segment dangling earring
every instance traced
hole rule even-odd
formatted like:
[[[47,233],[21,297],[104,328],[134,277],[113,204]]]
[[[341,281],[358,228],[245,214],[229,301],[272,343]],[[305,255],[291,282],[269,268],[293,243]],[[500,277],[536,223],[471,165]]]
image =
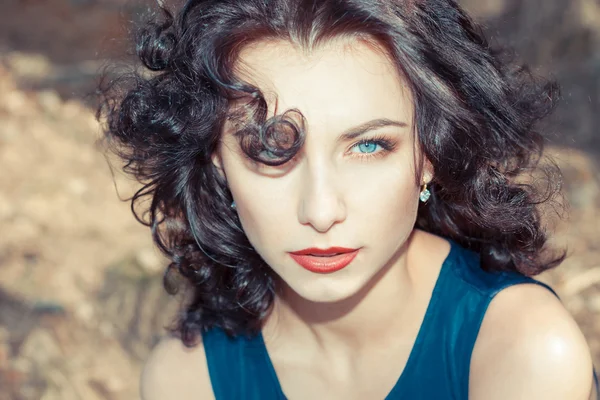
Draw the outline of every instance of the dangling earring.
[[[426,182],[425,184],[424,182],[422,191],[420,193],[419,197],[421,202],[426,203],[430,197],[431,196],[431,192],[428,190]]]
[[[236,205],[235,201],[233,201],[230,206],[231,208],[235,210],[236,209]]]

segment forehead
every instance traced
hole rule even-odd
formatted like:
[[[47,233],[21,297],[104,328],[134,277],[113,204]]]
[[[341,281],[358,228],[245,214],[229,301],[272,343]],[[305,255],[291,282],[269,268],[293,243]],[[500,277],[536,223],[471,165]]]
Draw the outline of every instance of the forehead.
[[[261,41],[248,46],[241,51],[236,67],[236,73],[244,80],[260,89],[269,104],[269,112],[271,116],[292,108],[299,109],[309,124],[322,123],[329,124],[333,123],[351,126],[362,123],[369,118],[389,118],[400,119],[407,123],[412,123],[412,102],[410,92],[390,58],[382,48],[362,40],[346,38],[332,39],[309,52],[290,42],[281,40]]]

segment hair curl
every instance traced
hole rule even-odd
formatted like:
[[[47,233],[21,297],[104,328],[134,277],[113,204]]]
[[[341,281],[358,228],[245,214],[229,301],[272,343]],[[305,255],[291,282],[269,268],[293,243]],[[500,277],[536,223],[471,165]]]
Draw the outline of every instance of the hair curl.
[[[104,97],[98,116],[106,121],[105,143],[125,161],[124,169],[144,184],[130,201],[137,219],[151,227],[155,243],[172,261],[165,274],[165,286],[170,293],[177,292],[176,276],[184,276],[192,295],[175,327],[187,345],[193,345],[201,330],[219,327],[231,335],[256,332],[267,315],[274,297],[275,275],[252,247],[242,229],[237,215],[229,206],[233,197],[210,159],[219,142],[222,127],[229,118],[240,122],[238,134],[243,150],[254,160],[272,165],[281,164],[292,158],[304,142],[303,130],[287,113],[266,120],[267,105],[261,91],[236,77],[232,69],[241,48],[254,41],[270,38],[285,39],[309,49],[337,36],[364,37],[384,47],[413,92],[418,140],[423,152],[435,169],[430,201],[419,208],[417,227],[451,239],[481,254],[485,269],[534,275],[559,263],[564,256],[544,261],[540,255],[547,239],[542,226],[538,205],[560,190],[547,175],[547,190],[518,178],[525,172],[537,169],[544,143],[534,124],[551,112],[559,91],[554,83],[536,82],[526,68],[514,66],[492,50],[479,29],[453,0],[333,0],[319,2],[312,0],[188,0],[176,16],[165,8],[138,32],[136,51],[147,72],[134,74],[129,83],[118,79],[100,87]],[[230,103],[244,98],[244,115],[231,115]],[[150,200],[141,217],[135,207],[143,199]],[[260,158],[266,148],[273,157]]]

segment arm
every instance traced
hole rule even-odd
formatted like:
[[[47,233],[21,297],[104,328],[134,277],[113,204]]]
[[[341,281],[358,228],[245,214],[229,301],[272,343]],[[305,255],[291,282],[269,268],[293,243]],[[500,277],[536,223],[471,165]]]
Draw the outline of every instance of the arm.
[[[168,337],[161,340],[152,351],[143,368],[140,381],[140,392],[142,400],[169,400],[173,399],[184,400],[205,400],[214,399],[203,347],[201,343],[192,349],[186,348],[178,338]]]
[[[525,284],[508,288],[499,293],[491,303],[483,322],[472,356],[469,389],[469,398],[473,400],[509,400],[513,399],[542,400],[585,400],[594,399],[593,386],[592,359],[585,339],[577,325],[558,299],[546,289],[536,285]]]

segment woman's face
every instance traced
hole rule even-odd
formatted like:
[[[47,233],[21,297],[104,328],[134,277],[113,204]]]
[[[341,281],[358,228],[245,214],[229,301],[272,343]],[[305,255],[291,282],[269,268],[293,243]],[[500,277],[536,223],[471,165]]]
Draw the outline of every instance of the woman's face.
[[[353,295],[362,288],[383,268],[403,261],[399,254],[413,229],[416,218],[420,188],[415,176],[417,158],[413,132],[413,106],[410,92],[384,53],[361,41],[340,39],[327,43],[309,54],[284,41],[259,42],[243,49],[236,69],[241,77],[261,89],[269,104],[269,117],[293,108],[298,109],[305,118],[306,141],[296,157],[283,166],[273,167],[251,162],[243,154],[231,127],[225,127],[220,148],[215,155],[214,163],[222,168],[233,196],[244,231],[255,249],[288,286],[301,296],[312,301],[338,301]],[[361,250],[346,268],[329,273],[311,272],[298,264],[289,253],[312,247],[324,249],[336,246]],[[344,133],[364,131],[354,138],[343,138]],[[423,180],[429,181],[429,173],[424,171]]]

